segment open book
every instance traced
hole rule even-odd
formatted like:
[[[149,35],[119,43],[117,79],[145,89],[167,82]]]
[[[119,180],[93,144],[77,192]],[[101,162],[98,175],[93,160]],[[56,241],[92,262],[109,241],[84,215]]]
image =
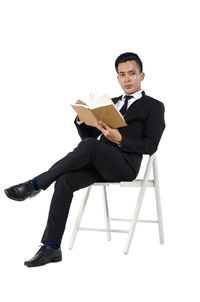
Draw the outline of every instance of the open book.
[[[87,125],[94,126],[97,121],[102,121],[112,128],[117,128],[122,127],[127,125],[123,117],[119,111],[118,111],[113,102],[107,95],[108,94],[104,94],[101,96],[92,94],[91,92],[90,96],[90,100],[88,105],[78,104],[71,104],[72,108],[77,112],[79,119],[87,124]]]

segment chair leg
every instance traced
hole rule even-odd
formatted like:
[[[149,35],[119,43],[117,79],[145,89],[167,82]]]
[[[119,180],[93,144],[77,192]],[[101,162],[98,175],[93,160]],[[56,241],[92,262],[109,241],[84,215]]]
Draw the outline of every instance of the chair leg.
[[[124,254],[128,254],[129,249],[131,244],[132,239],[135,229],[139,214],[142,203],[145,190],[145,187],[142,187],[140,191],[137,203],[135,209],[131,224],[128,235],[125,246],[124,253]]]
[[[144,196],[145,191],[147,182],[148,180],[154,157],[152,156],[148,161],[144,176],[144,178],[142,186],[140,190],[137,202],[134,213],[129,231],[125,246],[124,253],[124,254],[128,254],[129,249],[131,244],[132,239],[135,229],[139,214],[142,203]]]
[[[75,238],[76,240],[77,233],[81,223],[82,218],[86,205],[89,195],[91,188],[91,186],[89,186],[85,191],[85,195],[84,197],[80,208],[79,211],[74,227],[71,238],[69,246],[69,249],[72,249],[74,244]]]
[[[110,226],[109,213],[108,208],[107,197],[106,186],[102,186],[103,192],[103,198],[104,212],[105,224],[105,228],[110,230]],[[111,232],[106,232],[107,240],[110,241],[111,239]]]
[[[159,233],[160,243],[163,244],[164,244],[164,236],[163,225],[162,212],[161,208],[160,193],[159,185],[158,174],[157,164],[157,160],[155,157],[153,164],[153,171],[155,186],[155,191],[156,205],[157,211],[158,223]]]

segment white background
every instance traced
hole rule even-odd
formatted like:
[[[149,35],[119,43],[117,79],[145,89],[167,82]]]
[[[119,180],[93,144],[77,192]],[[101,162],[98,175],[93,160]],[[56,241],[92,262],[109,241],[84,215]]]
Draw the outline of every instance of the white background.
[[[1,177],[0,208],[1,296],[3,302],[12,301],[102,301],[199,301],[200,295],[197,288],[199,279],[199,234],[200,230],[199,181],[198,177],[199,161],[199,91],[199,27],[198,1],[130,1],[126,0],[120,1],[57,1],[11,1],[0,1],[0,88],[1,107],[0,114],[1,140],[0,173]],[[73,123],[75,116],[70,104],[81,98],[86,100],[91,90],[108,93],[110,97],[119,96],[121,92],[114,68],[114,62],[117,56],[126,51],[137,52],[142,59],[146,76],[142,86],[147,94],[165,103],[166,112],[166,128],[159,147],[158,158],[165,236],[165,245],[159,245],[157,225],[137,225],[129,255],[125,256],[123,251],[126,235],[113,233],[112,242],[107,242],[104,233],[83,232],[79,234],[73,250],[68,250],[70,236],[83,193],[82,189],[75,193],[62,244],[63,258],[62,262],[37,268],[27,268],[22,264],[36,253],[46,222],[53,186],[36,197],[20,203],[7,199],[3,191],[7,187],[27,180],[46,170],[56,161],[73,149],[80,140]],[[109,193],[111,214],[132,215],[136,193],[128,189],[111,189]],[[102,227],[103,221],[102,205],[98,189],[92,193],[85,218],[85,224],[92,223]],[[147,193],[140,217],[156,216],[152,192]]]

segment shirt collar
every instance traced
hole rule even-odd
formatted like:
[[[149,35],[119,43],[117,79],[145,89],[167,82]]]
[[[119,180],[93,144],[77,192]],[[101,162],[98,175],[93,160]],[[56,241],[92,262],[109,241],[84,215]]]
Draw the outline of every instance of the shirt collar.
[[[134,100],[140,99],[142,96],[143,89],[140,90],[132,94],[129,95],[131,96],[135,99]],[[126,94],[125,93],[122,95],[122,99],[120,100],[124,100],[124,98]]]

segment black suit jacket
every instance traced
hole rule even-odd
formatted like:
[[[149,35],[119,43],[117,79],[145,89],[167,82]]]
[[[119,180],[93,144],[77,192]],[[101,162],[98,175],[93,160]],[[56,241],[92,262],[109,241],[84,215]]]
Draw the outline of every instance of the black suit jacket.
[[[135,172],[137,176],[141,163],[142,158],[142,154],[147,154],[151,155],[157,150],[158,146],[160,140],[165,127],[164,113],[165,109],[163,103],[145,94],[143,90],[141,98],[133,102],[129,108],[124,118],[128,126],[118,128],[118,129],[122,136],[122,141],[120,147],[116,144],[107,139],[100,131],[100,130],[95,127],[88,126],[84,123],[77,125],[76,120],[74,121],[81,139],[84,139],[88,137],[93,137],[97,138],[101,134],[100,140],[115,147],[120,151],[131,167]],[[115,104],[122,96],[115,98],[111,98]]]

